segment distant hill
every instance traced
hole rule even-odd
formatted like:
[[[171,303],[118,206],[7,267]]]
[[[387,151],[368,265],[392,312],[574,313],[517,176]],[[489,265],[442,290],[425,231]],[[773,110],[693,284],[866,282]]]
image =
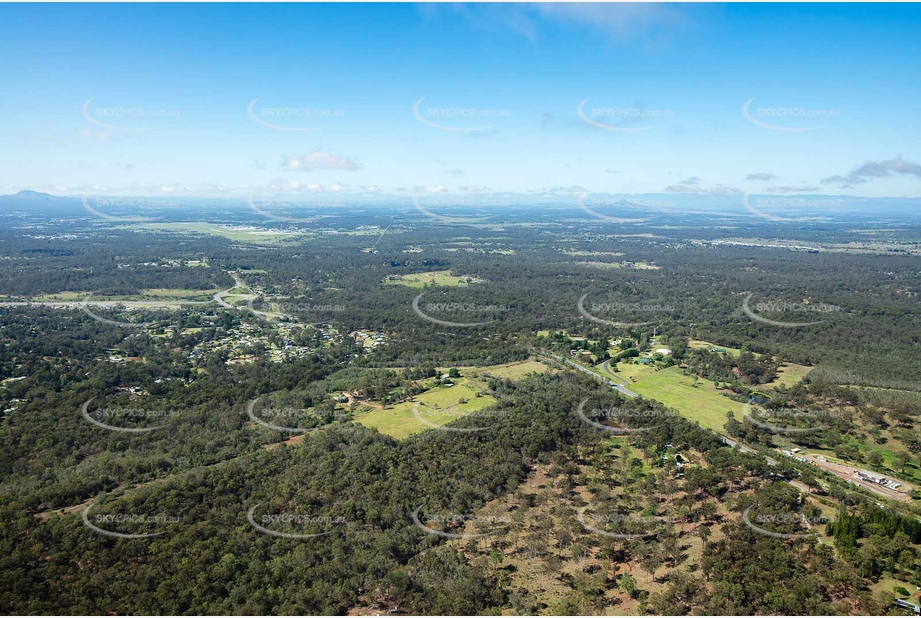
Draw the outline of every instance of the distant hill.
[[[71,197],[58,197],[45,193],[27,190],[22,190],[15,194],[9,195],[0,195],[0,213],[5,214],[15,212],[27,212],[31,214],[45,214],[51,216],[85,216],[89,214],[83,205],[80,199]]]

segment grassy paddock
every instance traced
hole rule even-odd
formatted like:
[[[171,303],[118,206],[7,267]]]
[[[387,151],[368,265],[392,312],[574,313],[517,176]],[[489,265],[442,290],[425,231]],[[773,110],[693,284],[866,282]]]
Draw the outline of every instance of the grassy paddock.
[[[390,279],[385,281],[385,284],[394,285],[400,285],[413,288],[422,288],[426,285],[433,285],[449,287],[457,287],[469,285],[464,281],[464,277],[452,275],[448,269],[444,271],[439,271],[402,275],[400,279]]]
[[[721,394],[710,381],[698,380],[695,388],[693,376],[685,376],[675,366],[649,374],[628,387],[646,398],[658,401],[690,420],[698,422],[704,427],[723,434],[727,411],[733,411],[737,420],[741,421],[744,407],[742,403],[736,402]]]
[[[376,409],[355,417],[355,421],[363,425],[400,439],[432,428],[418,420],[413,413],[414,406],[418,403],[418,411],[423,418],[436,425],[443,425],[469,414],[486,408],[496,403],[495,399],[487,394],[476,398],[476,393],[482,389],[482,383],[461,377],[453,387],[438,386],[415,397],[413,401],[408,401],[392,406]],[[460,399],[466,399],[466,404],[459,403]]]

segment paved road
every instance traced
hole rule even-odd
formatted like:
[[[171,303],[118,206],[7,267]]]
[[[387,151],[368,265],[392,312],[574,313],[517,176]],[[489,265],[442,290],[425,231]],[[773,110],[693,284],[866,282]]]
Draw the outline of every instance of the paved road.
[[[554,359],[565,363],[579,370],[587,373],[597,378],[601,378],[609,385],[625,395],[634,398],[641,396],[625,387],[626,381],[619,376],[613,375],[609,367],[610,361],[607,361],[602,365],[608,375],[615,379],[623,380],[624,384],[617,383],[612,380],[608,380],[594,372],[570,360],[553,354],[538,352],[538,355],[548,356]],[[758,454],[753,449],[725,436],[719,435],[723,442],[734,448],[738,448],[743,452],[753,454]],[[765,457],[768,464],[772,466],[778,465],[778,461],[770,457]]]
[[[876,484],[858,480],[853,477],[853,467],[835,463],[816,460],[811,456],[806,455],[808,461],[816,466],[885,498],[900,501],[906,501],[910,500],[908,493],[912,488],[902,480],[903,490],[895,490]],[[545,353],[538,353],[538,355],[547,356],[571,366],[578,370],[603,380],[613,388],[626,395],[633,398],[640,397],[637,393],[630,390],[623,384],[619,384],[602,376],[575,362],[553,354]],[[755,450],[737,441],[720,434],[721,441],[734,448],[739,448],[743,453],[758,454]],[[613,378],[623,380],[618,376],[612,375],[609,365],[610,361],[606,361],[602,366],[607,374]],[[777,466],[779,461],[771,457],[765,456],[767,463],[772,466]]]
[[[602,363],[602,368],[614,383],[615,387],[621,392],[632,397],[638,397],[640,395],[628,389],[629,382],[621,376],[616,375],[610,367],[610,359]]]
[[[629,397],[634,398],[640,397],[640,395],[628,389],[624,384],[620,384],[604,377],[575,362],[553,354],[545,353],[538,353],[538,355],[548,356],[556,360],[567,364],[578,370],[600,379],[616,390]]]
[[[90,301],[8,301],[0,302],[0,307],[14,307],[45,306],[57,308],[80,308],[88,306],[112,308],[116,307],[135,308],[161,307],[166,308],[176,308],[186,305],[206,305],[209,301],[167,300],[129,301],[121,300],[92,300]]]
[[[745,445],[737,441],[731,439],[725,436],[719,435],[722,441],[733,448],[737,448],[744,453],[754,454],[758,454],[756,451]],[[770,457],[764,456],[769,465],[774,466],[778,465],[778,461]]]
[[[249,290],[248,286],[244,282],[237,273],[231,271],[227,271],[235,281],[235,285],[225,290],[218,292],[214,295],[213,300],[223,307],[231,309],[238,309],[238,307],[232,305],[224,300],[223,297],[231,292],[234,288],[243,288]],[[242,296],[245,298],[251,299],[253,296]]]

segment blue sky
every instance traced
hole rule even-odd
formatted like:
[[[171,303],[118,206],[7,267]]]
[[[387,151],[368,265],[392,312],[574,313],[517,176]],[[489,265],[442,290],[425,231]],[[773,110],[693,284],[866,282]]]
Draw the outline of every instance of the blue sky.
[[[914,5],[740,5],[264,5],[0,5],[0,74],[5,94],[0,101],[1,193],[27,188],[71,195],[202,195],[366,193],[407,194],[423,191],[553,193],[837,194],[872,197],[921,197],[921,70],[921,7]]]

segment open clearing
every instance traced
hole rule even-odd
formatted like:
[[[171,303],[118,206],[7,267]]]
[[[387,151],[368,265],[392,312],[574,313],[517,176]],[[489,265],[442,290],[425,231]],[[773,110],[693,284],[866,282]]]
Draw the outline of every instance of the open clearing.
[[[141,290],[141,294],[131,295],[106,295],[92,294],[88,292],[71,291],[40,295],[31,300],[38,302],[49,302],[58,301],[67,302],[88,301],[92,303],[98,301],[137,301],[160,300],[177,300],[200,301],[205,302],[211,299],[215,293],[220,292],[219,288],[212,289],[192,290],[172,288],[154,288]]]
[[[476,396],[482,388],[482,382],[460,378],[454,386],[438,386],[415,397],[409,401],[371,411],[365,414],[355,416],[355,421],[367,427],[374,428],[397,439],[402,439],[432,427],[417,419],[413,413],[414,408],[418,403],[418,412],[429,424],[444,425],[473,412],[481,410],[494,404],[496,400],[488,395]],[[459,403],[462,398],[466,403]]]
[[[612,269],[626,268],[640,270],[659,270],[661,267],[645,262],[628,262],[626,261],[620,262],[583,261],[585,262],[576,262],[573,264],[580,266],[585,266],[599,268],[614,268]]]
[[[153,232],[168,232],[192,234],[201,234],[224,237],[234,241],[255,244],[279,244],[305,235],[300,232],[276,230],[246,226],[237,226],[219,225],[203,222],[180,222],[176,223],[147,223],[132,227]]]
[[[783,362],[778,371],[778,377],[773,381],[762,386],[765,387],[790,387],[801,381],[814,367],[805,366],[787,362]],[[690,340],[688,346],[693,349],[703,349],[710,350],[713,348],[722,348],[728,354],[734,357],[739,357],[741,353],[741,349],[715,345],[710,342],[699,340]],[[753,353],[757,356],[762,356],[761,354]]]
[[[456,287],[468,285],[468,280],[472,277],[453,276],[449,270],[432,272],[418,273],[403,275],[396,279],[388,279],[383,283],[393,285],[401,285],[413,288],[422,288],[427,285],[434,285],[452,287]]]
[[[549,366],[532,359],[524,361],[491,366],[477,366],[459,368],[463,376],[454,380],[454,386],[436,386],[409,401],[386,407],[377,406],[368,412],[356,414],[354,420],[364,426],[376,428],[382,433],[401,439],[432,428],[417,419],[413,413],[414,406],[418,403],[418,412],[429,423],[444,425],[468,414],[482,410],[496,403],[495,398],[485,394],[476,396],[486,388],[487,375],[513,380],[521,379],[532,373],[544,373],[549,370]],[[449,368],[438,368],[439,372],[446,373]],[[462,398],[466,403],[459,403]]]
[[[477,371],[469,372],[475,377],[481,373],[501,378],[513,380],[520,379],[530,373],[537,373],[541,374],[548,371],[548,366],[536,360],[530,360],[524,362],[493,366],[489,367],[479,367]]]
[[[705,341],[699,340],[691,340],[688,344],[689,347],[693,349],[704,349],[709,350],[713,348],[721,348],[731,355],[737,357],[741,354],[741,349],[721,346]]]
[[[695,377],[683,375],[675,366],[649,374],[630,385],[630,389],[649,399],[656,400],[673,409],[689,420],[696,421],[706,428],[723,434],[727,411],[733,411],[737,420],[741,421],[744,407],[742,403],[736,402],[721,394],[709,380],[698,380],[695,388]]]
[[[623,362],[616,364],[618,372],[606,372],[613,376],[619,377],[624,379],[631,383],[639,380],[652,374],[656,371],[654,367],[647,365]]]
[[[785,363],[778,369],[778,377],[771,382],[764,385],[766,387],[775,387],[780,386],[788,388],[800,382],[814,367],[810,367],[791,363]]]

